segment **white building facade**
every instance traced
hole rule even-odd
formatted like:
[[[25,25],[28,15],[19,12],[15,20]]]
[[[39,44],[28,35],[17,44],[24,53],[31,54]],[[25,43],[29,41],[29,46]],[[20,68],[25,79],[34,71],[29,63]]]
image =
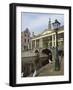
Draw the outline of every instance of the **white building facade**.
[[[31,49],[38,48],[45,48],[56,47],[56,35],[54,31],[55,30],[45,30],[44,32],[36,36],[32,37],[31,42]],[[62,26],[58,31],[58,46],[63,48],[64,44],[64,26]]]

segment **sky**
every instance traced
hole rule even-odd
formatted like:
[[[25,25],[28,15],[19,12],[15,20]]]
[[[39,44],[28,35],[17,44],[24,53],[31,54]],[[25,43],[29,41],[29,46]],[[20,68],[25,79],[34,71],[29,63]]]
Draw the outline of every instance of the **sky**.
[[[51,17],[51,22],[52,24],[55,20],[56,18],[61,24],[61,26],[64,25],[64,15],[63,14],[59,14],[45,13],[32,13],[26,12],[22,12],[21,17],[21,21],[22,25],[21,23],[22,31],[24,31],[27,27],[32,35],[32,33],[33,31],[35,35],[39,34],[44,31],[44,30],[48,28],[49,17],[50,19]]]

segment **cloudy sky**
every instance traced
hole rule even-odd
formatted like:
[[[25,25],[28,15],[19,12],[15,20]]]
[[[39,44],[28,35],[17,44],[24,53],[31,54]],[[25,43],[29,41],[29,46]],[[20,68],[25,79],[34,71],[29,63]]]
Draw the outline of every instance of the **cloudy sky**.
[[[61,24],[61,26],[64,25],[64,15],[63,14],[59,14],[45,13],[28,13],[22,12],[22,17],[21,15],[22,20],[21,18],[22,25],[21,28],[22,26],[22,31],[23,31],[27,28],[29,28],[29,30],[32,34],[33,31],[36,35],[42,32],[43,30],[48,28],[48,22],[50,17],[51,19],[51,23],[53,23],[56,18]]]

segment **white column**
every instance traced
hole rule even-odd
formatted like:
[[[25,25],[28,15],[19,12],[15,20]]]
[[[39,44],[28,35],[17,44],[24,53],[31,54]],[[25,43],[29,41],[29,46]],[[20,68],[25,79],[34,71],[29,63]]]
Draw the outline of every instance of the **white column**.
[[[55,35],[55,47],[56,45],[56,33]]]
[[[31,42],[31,50],[32,48],[32,40]]]
[[[39,47],[42,48],[43,48],[43,39],[41,37],[39,40]]]
[[[54,36],[52,34],[52,48],[54,45]]]
[[[28,50],[29,48],[29,43],[28,45]]]
[[[35,41],[35,49],[36,47],[36,39]]]

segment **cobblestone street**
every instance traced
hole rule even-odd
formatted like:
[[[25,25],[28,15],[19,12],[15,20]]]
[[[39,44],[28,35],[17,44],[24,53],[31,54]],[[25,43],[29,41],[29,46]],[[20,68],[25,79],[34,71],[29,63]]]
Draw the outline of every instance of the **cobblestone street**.
[[[51,76],[60,75],[64,75],[64,59],[62,59],[61,64],[61,66],[60,71],[55,71],[55,62],[53,60],[53,62],[46,65],[40,69],[37,73],[38,73],[37,76]]]

